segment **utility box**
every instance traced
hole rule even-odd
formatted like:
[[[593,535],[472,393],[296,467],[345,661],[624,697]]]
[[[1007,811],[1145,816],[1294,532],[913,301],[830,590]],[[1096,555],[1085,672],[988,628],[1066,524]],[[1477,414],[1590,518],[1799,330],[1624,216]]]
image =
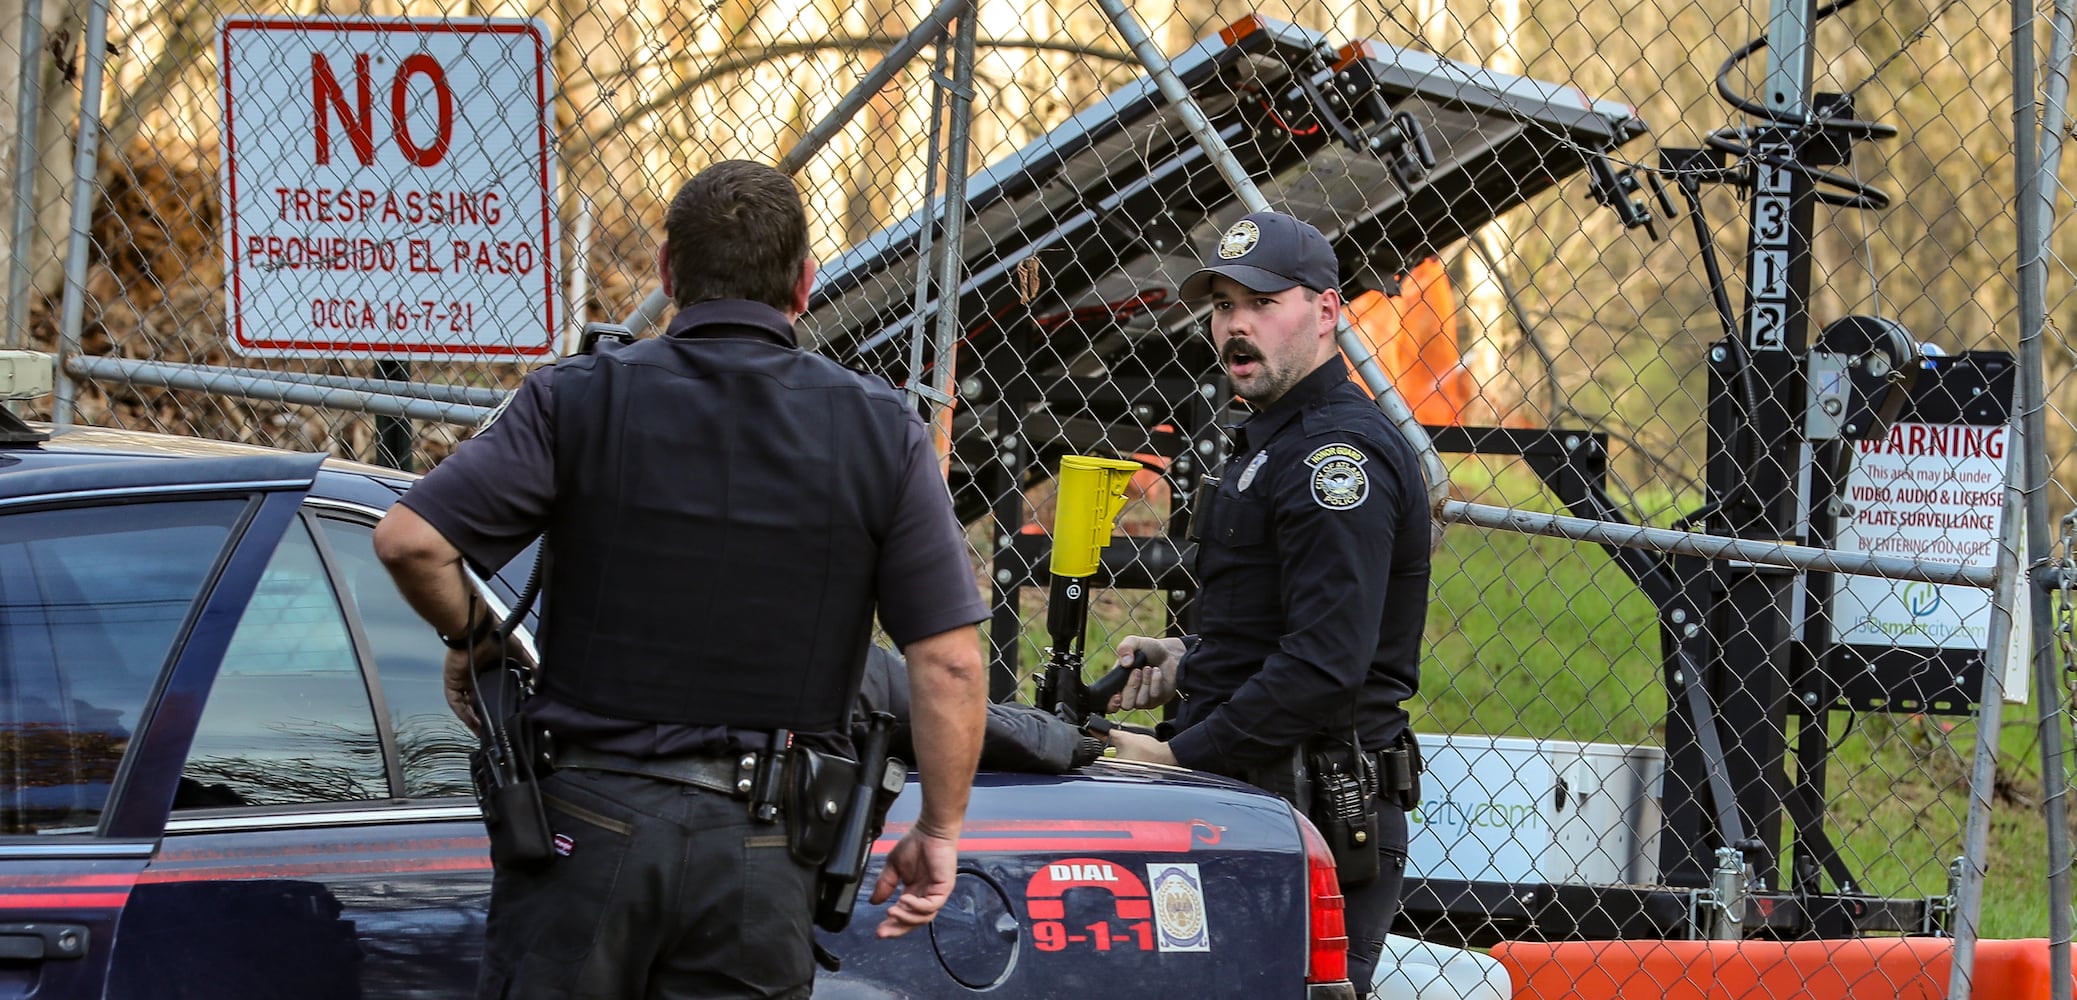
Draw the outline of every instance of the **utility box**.
[[[1426,765],[1420,805],[1409,817],[1409,878],[1517,884],[1656,885],[1665,754],[1655,747],[1471,735],[1420,735]]]

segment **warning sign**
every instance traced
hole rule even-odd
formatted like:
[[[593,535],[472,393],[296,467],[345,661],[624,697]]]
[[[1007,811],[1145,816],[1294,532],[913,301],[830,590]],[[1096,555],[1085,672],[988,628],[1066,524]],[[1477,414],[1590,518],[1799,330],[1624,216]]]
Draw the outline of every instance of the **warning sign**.
[[[221,33],[223,121],[222,178],[228,309],[232,348],[246,357],[525,358],[552,354],[560,311],[550,132],[549,37],[540,21],[478,18],[352,19],[318,18],[233,18]]]
[[[1997,561],[2009,429],[2002,426],[1896,423],[1884,438],[1858,442],[1845,493],[1853,516],[1843,521],[1836,544],[1839,551],[1990,568]],[[1992,596],[1987,589],[1857,576],[1843,577],[1832,607],[1840,642],[1853,645],[1935,649],[1986,649]]]

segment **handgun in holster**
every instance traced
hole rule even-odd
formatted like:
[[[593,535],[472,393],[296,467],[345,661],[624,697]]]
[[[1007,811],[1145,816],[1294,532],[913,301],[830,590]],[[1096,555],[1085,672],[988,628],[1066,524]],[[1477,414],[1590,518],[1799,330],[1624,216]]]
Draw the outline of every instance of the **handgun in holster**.
[[[1282,798],[1308,817],[1312,815],[1312,793],[1307,761],[1304,754],[1296,749],[1288,749],[1268,761],[1247,766],[1234,776],[1253,786],[1266,790]]]
[[[1310,817],[1334,856],[1339,882],[1346,889],[1374,882],[1380,872],[1379,842],[1379,777],[1374,756],[1363,752],[1353,731],[1346,741],[1331,737],[1320,737],[1309,743],[1305,751],[1306,775],[1311,794]]]
[[[819,864],[815,925],[833,933],[842,931],[849,924],[872,846],[884,827],[886,814],[906,784],[907,766],[889,753],[889,742],[897,719],[886,712],[873,712],[868,718],[866,733],[860,742],[852,783],[833,827],[833,838]]]

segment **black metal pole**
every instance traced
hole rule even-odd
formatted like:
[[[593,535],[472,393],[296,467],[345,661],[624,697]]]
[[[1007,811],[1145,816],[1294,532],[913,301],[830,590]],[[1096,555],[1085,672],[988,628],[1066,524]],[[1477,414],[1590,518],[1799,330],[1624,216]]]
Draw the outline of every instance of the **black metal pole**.
[[[405,471],[414,471],[415,429],[413,422],[407,418],[391,416],[376,416],[376,464]],[[383,359],[375,363],[375,378],[397,382],[409,382],[412,376],[410,361]]]
[[[1715,532],[1756,540],[1803,542],[1804,504],[1797,481],[1802,464],[1803,357],[1808,345],[1808,294],[1811,281],[1810,238],[1814,223],[1815,187],[1808,173],[1794,167],[1804,160],[1804,136],[1779,124],[1769,126],[1751,143],[1745,328],[1712,351],[1708,482],[1718,509],[1710,520]],[[1747,842],[1721,844],[1744,851],[1755,875],[1771,888],[1782,884],[1783,803],[1791,791],[1786,772],[1790,679],[1795,667],[1795,592],[1801,581],[1792,573],[1720,562],[1711,567],[1721,589],[1705,627],[1719,637],[1707,685],[1726,728],[1725,758]],[[1809,105],[1815,0],[1769,0],[1769,69],[1763,87],[1766,109],[1791,121],[1803,118]],[[1756,411],[1732,403],[1734,383],[1753,377],[1759,386]],[[1692,861],[1706,865],[1706,849],[1693,844]]]

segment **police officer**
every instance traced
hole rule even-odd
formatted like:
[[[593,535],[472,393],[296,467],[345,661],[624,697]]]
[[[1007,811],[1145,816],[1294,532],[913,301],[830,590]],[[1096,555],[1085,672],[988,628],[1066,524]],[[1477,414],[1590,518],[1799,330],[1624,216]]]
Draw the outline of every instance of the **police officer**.
[[[1253,413],[1233,431],[1233,452],[1215,486],[1208,479],[1198,535],[1196,635],[1178,639],[1128,638],[1117,647],[1121,665],[1136,667],[1118,707],[1147,708],[1182,699],[1160,739],[1113,729],[1118,756],[1222,773],[1264,783],[1313,740],[1355,733],[1367,753],[1400,748],[1409,726],[1403,703],[1415,693],[1430,570],[1430,513],[1415,454],[1401,433],[1353,381],[1334,339],[1341,308],[1337,260],[1329,243],[1315,227],[1287,215],[1260,211],[1226,229],[1211,261],[1182,284],[1185,298],[1211,302],[1211,337],[1234,391]],[[1351,978],[1365,992],[1398,906],[1407,835],[1405,814],[1388,789],[1379,814],[1380,877],[1345,890]]]
[[[789,178],[767,166],[731,160],[707,167],[679,191],[668,209],[661,279],[679,308],[664,335],[604,354],[569,358],[529,375],[498,419],[412,488],[379,527],[375,543],[405,596],[451,646],[444,673],[451,705],[471,726],[469,650],[494,619],[467,587],[461,568],[496,569],[544,532],[551,554],[542,624],[540,688],[525,713],[554,737],[558,767],[541,783],[558,857],[541,869],[495,871],[479,994],[485,997],[807,997],[812,984],[815,869],[791,858],[785,817],[752,815],[741,762],[781,748],[774,733],[788,730],[800,744],[840,752],[875,617],[907,657],[923,801],[919,818],[888,857],[871,901],[894,899],[877,934],[892,938],[932,920],[956,879],[956,847],[980,743],[987,692],[975,623],[987,618],[924,424],[896,390],[798,347],[792,323],[805,311],[815,272],[801,199]]]

